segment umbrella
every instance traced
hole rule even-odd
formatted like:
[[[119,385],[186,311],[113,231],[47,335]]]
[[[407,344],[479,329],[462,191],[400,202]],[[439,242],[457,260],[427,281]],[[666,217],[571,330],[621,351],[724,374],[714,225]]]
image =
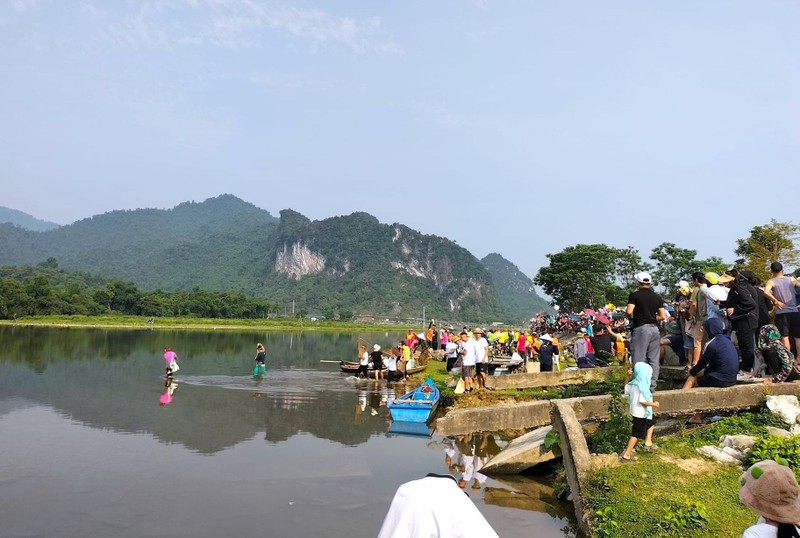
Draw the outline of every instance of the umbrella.
[[[593,316],[595,315],[595,311],[589,308],[585,308],[583,312],[587,315],[589,316]]]
[[[597,321],[605,325],[610,325],[611,321],[606,315],[602,314],[597,317]]]

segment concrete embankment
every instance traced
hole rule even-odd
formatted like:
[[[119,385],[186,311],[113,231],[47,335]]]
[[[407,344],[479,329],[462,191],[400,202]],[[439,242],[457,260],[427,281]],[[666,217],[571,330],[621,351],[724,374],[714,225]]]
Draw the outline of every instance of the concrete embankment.
[[[529,373],[486,377],[486,388],[494,390],[533,388],[582,384],[589,381],[604,382],[609,382],[616,371],[623,369],[623,367],[606,368],[584,369],[556,372]]]
[[[468,434],[473,432],[530,429],[551,425],[554,402],[567,402],[574,410],[579,421],[608,418],[609,395],[603,395],[559,400],[543,400],[452,410],[436,421],[437,433],[444,436]],[[767,385],[761,384],[739,385],[723,389],[719,388],[658,391],[653,394],[661,405],[657,416],[686,415],[698,412],[731,411],[758,407],[764,403],[767,394],[800,394],[800,382]]]

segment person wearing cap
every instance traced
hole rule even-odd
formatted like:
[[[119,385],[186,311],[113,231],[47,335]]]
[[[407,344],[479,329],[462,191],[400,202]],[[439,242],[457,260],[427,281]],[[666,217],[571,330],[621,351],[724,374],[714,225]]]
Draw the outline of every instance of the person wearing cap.
[[[465,331],[461,333],[461,345],[459,348],[459,352],[461,364],[462,376],[464,383],[465,392],[471,392],[473,389],[473,376],[475,367],[477,360],[477,350],[474,344],[475,342],[474,338],[470,338],[467,332]]]
[[[377,344],[373,345],[373,350],[370,354],[370,359],[372,363],[375,374],[375,378],[376,380],[380,378],[381,372],[384,366],[383,359],[383,354],[381,350],[381,346]]]
[[[782,335],[782,341],[786,347],[791,349],[791,339],[795,339],[795,351],[800,351],[800,316],[797,305],[795,289],[800,289],[800,281],[794,277],[784,275],[783,265],[779,262],[773,262],[770,267],[773,276],[767,283],[764,290],[765,297],[770,300],[776,308],[775,324]]]
[[[800,487],[791,469],[785,463],[785,459],[779,462],[767,460],[755,463],[740,476],[739,485],[739,500],[759,516],[757,523],[747,528],[742,535],[743,538],[800,538],[800,530],[795,524],[800,521]]]
[[[735,268],[720,276],[719,283],[730,290],[727,299],[720,302],[720,306],[726,310],[727,316],[736,335],[741,356],[741,371],[746,375],[751,375],[755,359],[755,335],[758,325],[757,293],[752,286]]]
[[[728,333],[731,327],[728,325],[725,311],[719,306],[721,302],[726,300],[729,292],[728,288],[720,285],[719,276],[714,272],[708,272],[704,274],[708,285],[706,292],[707,296],[708,318],[718,318],[722,319],[726,330]]]
[[[660,369],[660,333],[657,323],[666,319],[666,312],[663,299],[652,290],[652,278],[648,272],[643,271],[636,274],[637,290],[629,295],[626,314],[631,320],[633,328],[631,334],[631,360],[633,364],[644,361],[652,368],[653,372],[651,383],[651,389],[655,389]]]
[[[476,378],[479,388],[484,388],[486,377],[488,373],[488,351],[489,345],[484,335],[484,330],[479,327],[473,330],[474,337],[473,342],[473,346],[475,347],[476,365]]]
[[[370,361],[370,355],[365,348],[359,359],[359,368],[356,374],[356,377],[364,377],[368,377],[368,372]]]
[[[676,296],[675,307],[676,320],[680,328],[683,341],[684,355],[687,361],[691,361],[694,345],[693,333],[694,329],[694,321],[690,318],[691,304],[691,289],[689,284],[685,279],[677,283],[678,289]]]

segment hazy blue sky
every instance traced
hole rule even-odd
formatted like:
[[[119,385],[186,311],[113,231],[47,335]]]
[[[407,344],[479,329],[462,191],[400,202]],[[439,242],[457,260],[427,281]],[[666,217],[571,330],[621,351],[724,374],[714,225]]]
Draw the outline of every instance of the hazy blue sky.
[[[496,250],[533,275],[549,254],[582,241],[637,247],[645,254],[664,240],[732,261],[735,239],[771,219],[796,221],[800,202],[800,3],[793,1],[440,1],[278,2],[255,0],[1,0],[0,9],[0,203],[61,224],[114,209],[172,206],[229,192],[274,213],[288,206],[314,219],[360,211],[455,240],[479,257]]]

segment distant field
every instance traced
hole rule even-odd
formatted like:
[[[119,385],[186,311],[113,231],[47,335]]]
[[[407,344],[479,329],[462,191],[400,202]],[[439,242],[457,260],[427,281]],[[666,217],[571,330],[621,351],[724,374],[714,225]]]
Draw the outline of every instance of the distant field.
[[[101,316],[41,316],[17,318],[17,320],[1,320],[0,325],[25,325],[91,327],[135,328],[206,329],[245,329],[322,331],[385,330],[405,330],[407,325],[384,325],[360,324],[335,321],[288,320],[244,319],[218,319],[177,317],[161,318],[152,318],[136,316],[105,315]],[[151,318],[153,323],[148,323]]]

